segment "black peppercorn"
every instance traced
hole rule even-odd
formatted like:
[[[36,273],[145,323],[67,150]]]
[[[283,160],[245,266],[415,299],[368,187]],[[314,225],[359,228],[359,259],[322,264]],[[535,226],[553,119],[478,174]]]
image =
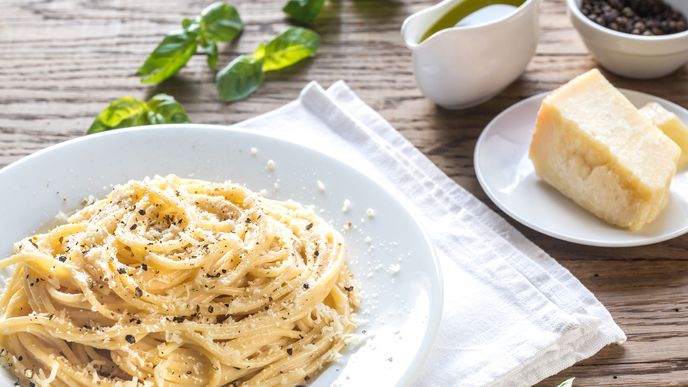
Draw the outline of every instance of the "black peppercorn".
[[[606,28],[625,33],[648,36],[673,34],[685,31],[688,27],[688,22],[685,15],[677,11],[669,5],[660,0],[583,0],[580,7],[581,12],[592,21]]]

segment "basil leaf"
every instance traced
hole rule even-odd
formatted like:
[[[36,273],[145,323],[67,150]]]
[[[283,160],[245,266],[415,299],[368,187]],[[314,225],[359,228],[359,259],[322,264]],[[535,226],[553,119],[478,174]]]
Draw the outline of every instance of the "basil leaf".
[[[154,96],[147,102],[148,114],[148,123],[153,125],[157,124],[174,123],[184,123],[191,122],[182,105],[171,96],[163,93]]]
[[[87,134],[102,132],[107,130],[135,126],[144,125],[148,124],[147,109],[146,103],[130,96],[125,96],[109,104],[107,108],[102,111],[96,118],[88,130]]]
[[[308,23],[314,20],[319,14],[324,4],[325,0],[289,0],[283,8],[283,12],[293,19],[301,22]]]
[[[575,378],[575,377],[566,380],[557,386],[558,387],[571,387],[573,386],[573,382]]]
[[[201,12],[200,23],[201,34],[217,42],[221,42],[230,41],[236,38],[243,28],[243,23],[237,11],[233,6],[221,2],[217,2],[208,6]]]
[[[167,34],[138,70],[142,83],[159,83],[169,78],[178,72],[189,60],[196,51],[197,43],[197,33],[190,29],[180,31]]]
[[[266,53],[266,45],[262,43],[259,44],[259,45],[253,53],[252,55],[254,59],[262,61],[265,57]]]
[[[194,30],[198,29],[198,22],[197,18],[194,19],[184,18],[182,22],[182,28],[185,30]]]
[[[154,124],[191,122],[182,105],[171,96],[164,94],[157,94],[146,103],[130,96],[123,97],[109,104],[107,108],[98,115],[89,129],[86,134],[91,134],[105,131],[113,129]]]
[[[226,101],[236,101],[245,98],[259,88],[263,81],[264,77],[262,61],[251,56],[243,55],[238,57],[231,62],[217,74],[216,81],[217,92],[221,100]]]
[[[278,70],[296,63],[315,54],[319,47],[319,37],[317,33],[309,29],[297,27],[291,27],[276,37],[265,46],[261,45],[253,54],[254,59],[263,61],[263,71],[269,71]]]

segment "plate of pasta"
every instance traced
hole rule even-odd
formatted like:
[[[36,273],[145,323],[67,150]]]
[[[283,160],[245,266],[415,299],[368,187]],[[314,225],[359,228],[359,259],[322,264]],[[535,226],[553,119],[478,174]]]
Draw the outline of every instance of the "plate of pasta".
[[[0,286],[0,384],[55,386],[283,386],[408,385],[414,382],[431,347],[441,317],[442,287],[435,255],[422,228],[402,202],[365,175],[329,156],[293,143],[239,129],[187,124],[131,128],[75,139],[38,152],[0,170]]]

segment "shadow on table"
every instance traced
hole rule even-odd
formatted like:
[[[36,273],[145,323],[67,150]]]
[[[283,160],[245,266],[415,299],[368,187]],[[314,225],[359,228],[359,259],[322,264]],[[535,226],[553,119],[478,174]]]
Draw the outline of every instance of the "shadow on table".
[[[519,78],[505,90],[493,98],[477,106],[461,110],[448,110],[435,105],[431,101],[425,100],[428,105],[427,113],[422,117],[427,126],[433,129],[434,145],[421,150],[429,156],[438,155],[449,156],[449,160],[465,160],[466,165],[457,167],[452,165],[440,166],[452,177],[458,177],[451,174],[452,170],[457,169],[456,175],[474,177],[472,166],[474,148],[478,138],[483,130],[494,117],[513,104],[521,100],[539,92],[535,90],[524,80]]]

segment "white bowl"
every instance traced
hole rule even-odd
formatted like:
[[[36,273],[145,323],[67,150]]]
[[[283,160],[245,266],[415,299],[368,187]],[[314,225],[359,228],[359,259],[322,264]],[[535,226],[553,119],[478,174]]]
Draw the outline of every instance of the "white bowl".
[[[581,0],[566,0],[570,19],[587,47],[599,64],[615,74],[631,78],[644,79],[658,78],[669,74],[677,70],[688,62],[688,30],[679,33],[657,36],[642,36],[619,32],[599,25],[584,15],[580,9]],[[663,0],[668,4],[688,17],[688,0]]]

